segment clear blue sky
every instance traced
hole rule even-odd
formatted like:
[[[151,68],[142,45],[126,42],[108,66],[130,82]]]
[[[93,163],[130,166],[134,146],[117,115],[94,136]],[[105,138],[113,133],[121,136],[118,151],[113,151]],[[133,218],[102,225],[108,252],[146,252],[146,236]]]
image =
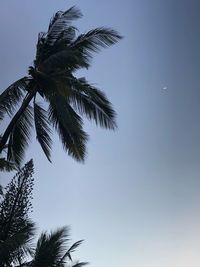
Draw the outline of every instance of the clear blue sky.
[[[122,267],[199,267],[200,235],[200,105],[200,77],[199,73],[200,65],[200,19],[199,15],[200,3],[194,0],[147,0],[73,1],[37,0],[31,1],[23,0],[17,1],[5,0],[1,2],[0,17],[0,26],[1,46],[0,55],[1,91],[13,81],[24,75],[34,59],[36,41],[38,32],[46,30],[50,17],[58,10],[64,10],[75,4],[81,8],[84,17],[75,24],[82,32],[98,26],[110,26],[118,30],[125,37],[120,43],[95,56],[92,68],[79,74],[85,76],[103,90],[112,102],[118,114],[118,131],[113,133],[99,129],[87,122],[85,127],[90,136],[86,164],[79,164],[68,157],[64,152],[57,138],[54,138],[53,165],[47,162],[38,144],[34,140],[27,153],[27,159],[34,157],[35,169],[34,210],[32,216],[41,229],[52,229],[64,225],[70,225],[73,240],[86,239],[75,255],[79,259],[91,262],[91,267]]]

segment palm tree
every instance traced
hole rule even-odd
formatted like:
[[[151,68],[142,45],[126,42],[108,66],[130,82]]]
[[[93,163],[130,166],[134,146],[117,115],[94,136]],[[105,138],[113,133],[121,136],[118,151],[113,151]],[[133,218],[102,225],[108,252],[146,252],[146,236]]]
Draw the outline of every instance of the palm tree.
[[[104,128],[112,130],[116,128],[115,113],[111,104],[103,92],[92,85],[84,78],[77,78],[74,73],[81,68],[89,69],[93,52],[97,52],[101,49],[114,44],[122,38],[115,30],[104,27],[94,29],[76,37],[77,29],[70,23],[83,15],[77,7],[73,7],[64,12],[59,11],[54,15],[50,22],[47,32],[43,32],[39,34],[37,43],[36,56],[33,66],[29,67],[28,75],[15,82],[6,89],[0,96],[0,119],[3,119],[5,114],[13,116],[1,139],[0,146],[0,153],[6,143],[8,146],[8,151],[7,155],[8,159],[18,164],[22,161],[26,147],[30,139],[31,129],[35,125],[36,137],[49,161],[51,161],[51,148],[52,144],[51,133],[52,127],[57,131],[64,148],[69,155],[79,161],[83,161],[85,157],[87,136],[83,129],[83,122],[82,115],[85,115],[89,120],[93,120],[98,125]],[[44,101],[45,105],[41,105],[38,100]],[[21,105],[16,113],[16,106]]]
[[[71,253],[74,252],[77,247],[81,244],[83,240],[78,241],[71,246],[70,247],[68,246],[69,238],[69,234],[68,227],[63,227],[57,230],[53,232],[52,231],[49,235],[47,232],[41,234],[37,242],[37,244],[32,255],[32,260],[23,262],[18,267],[22,266],[27,267],[65,267],[63,266],[80,267],[84,266],[88,263],[86,262],[73,262],[72,259]],[[70,262],[71,264],[68,263]]]
[[[3,245],[4,250],[1,250],[0,267],[11,267],[9,266],[17,267],[82,267],[88,264],[87,262],[72,261],[72,254],[78,246],[82,244],[83,240],[78,241],[73,244],[69,247],[69,231],[68,227],[63,227],[54,231],[49,234],[45,232],[41,234],[37,242],[35,247],[33,247],[32,242],[33,237],[35,232],[35,228],[33,224],[29,224],[26,228],[22,229],[21,228],[17,235],[16,233],[5,242],[4,247]]]

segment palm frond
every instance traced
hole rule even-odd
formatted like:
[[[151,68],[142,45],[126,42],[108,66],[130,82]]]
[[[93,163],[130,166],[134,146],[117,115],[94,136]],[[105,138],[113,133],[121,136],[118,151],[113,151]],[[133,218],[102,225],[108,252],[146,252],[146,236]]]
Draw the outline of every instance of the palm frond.
[[[14,263],[18,263],[19,259],[19,258],[24,260],[25,256],[32,254],[32,242],[35,231],[35,225],[32,221],[27,221],[26,225],[23,228],[18,230],[19,231],[13,234],[13,235],[9,237],[5,240],[1,240],[1,232],[0,235],[0,266],[12,266],[8,264]]]
[[[53,55],[54,55],[62,51],[67,49],[67,47],[75,38],[75,33],[77,29],[73,26],[68,26],[68,27],[61,31],[58,35],[53,45],[49,45],[46,43],[45,42],[45,33],[40,33],[38,37],[37,50],[36,56],[35,65],[40,65],[40,70],[41,68],[41,63],[42,65],[42,69],[44,69],[46,73],[47,72],[46,67],[47,67],[46,60]],[[44,62],[45,60],[45,64]]]
[[[18,251],[18,257],[17,262],[19,259],[20,258],[22,260],[26,259],[26,256],[30,256],[33,255],[34,251],[33,246],[33,242],[36,230],[36,226],[35,223],[29,220],[27,220],[27,223],[25,227],[21,229],[20,230],[18,233],[20,240],[21,245],[19,250]]]
[[[72,261],[71,253],[75,251],[76,248],[82,244],[83,240],[78,240],[80,241],[75,242],[67,251],[64,255],[61,260],[61,262],[64,262],[65,258],[67,258],[67,257]]]
[[[8,115],[12,115],[14,110],[15,110],[16,105],[22,100],[24,96],[24,92],[27,91],[27,87],[29,82],[29,80],[27,77],[23,77],[12,84],[0,95],[0,120],[2,120],[6,112]]]
[[[89,60],[87,56],[85,54],[81,53],[78,51],[67,48],[60,50],[51,55],[45,60],[44,61],[41,66],[47,73],[50,72],[56,72],[57,69],[62,70],[68,70],[73,71],[82,68],[88,68],[89,66]]]
[[[92,52],[96,52],[100,51],[101,48],[105,48],[110,46],[118,42],[122,37],[118,32],[113,29],[108,28],[104,27],[102,27],[91,30],[85,34],[83,34],[79,35],[77,39],[73,42],[70,45],[71,48],[90,57],[92,57]]]
[[[0,197],[3,196],[4,192],[3,194],[3,187],[0,183]]]
[[[80,11],[77,7],[74,6],[64,12],[60,11],[57,12],[51,20],[50,22],[48,32],[45,41],[47,44],[52,45],[58,37],[61,32],[69,25],[70,25],[71,21],[75,20],[81,17],[82,17],[82,15]]]
[[[55,265],[59,263],[66,248],[66,245],[69,240],[68,238],[69,236],[67,227],[63,227],[63,228],[58,229],[55,231],[50,233],[50,234],[46,233],[42,233],[37,243],[35,254],[33,261],[33,263],[35,263],[40,262],[41,266],[57,266],[59,265]]]
[[[87,139],[87,134],[83,131],[82,126],[82,120],[69,105],[64,97],[60,95],[55,94],[50,101],[49,114],[49,118],[54,127],[57,131],[63,144],[64,149],[73,157],[78,161],[83,161],[85,157],[85,146]]]
[[[34,102],[34,119],[35,123],[36,135],[37,139],[41,146],[48,160],[51,162],[50,156],[51,156],[50,150],[51,151],[52,142],[51,138],[49,134],[51,134],[51,129],[48,124],[47,112],[38,104]]]
[[[74,26],[69,26],[66,28],[62,31],[61,31],[56,40],[54,46],[58,52],[58,49],[61,50],[65,48],[66,48],[66,46],[74,40],[76,35],[77,28]]]
[[[82,267],[89,264],[88,262],[78,262],[74,264],[73,263],[72,267]]]
[[[12,132],[11,132],[8,144],[8,150],[7,157],[9,161],[13,161],[14,162],[19,166],[24,157],[24,153],[30,139],[31,134],[31,130],[33,126],[33,116],[32,107],[28,106],[22,114],[21,116],[14,127]]]
[[[70,99],[73,106],[80,114],[85,114],[88,119],[93,120],[95,121],[97,125],[99,125],[104,128],[111,129],[115,130],[117,126],[115,118],[116,118],[116,114],[111,104],[104,93],[98,89],[93,86],[92,86],[83,78],[77,79],[73,78],[72,80],[71,78],[71,84],[73,89],[71,94],[70,95]]]
[[[16,165],[12,162],[9,161],[4,158],[0,158],[0,171],[4,171],[8,172],[12,171],[17,170],[17,169]]]

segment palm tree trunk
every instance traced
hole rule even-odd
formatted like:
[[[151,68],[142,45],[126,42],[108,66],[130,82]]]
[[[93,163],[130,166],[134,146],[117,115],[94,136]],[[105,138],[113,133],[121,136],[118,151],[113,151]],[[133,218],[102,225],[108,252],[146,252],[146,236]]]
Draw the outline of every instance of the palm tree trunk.
[[[9,137],[9,136],[18,120],[24,111],[27,107],[28,105],[35,95],[37,91],[37,90],[36,86],[30,93],[28,93],[23,102],[21,106],[10,122],[3,135],[0,142],[0,153],[1,153]]]

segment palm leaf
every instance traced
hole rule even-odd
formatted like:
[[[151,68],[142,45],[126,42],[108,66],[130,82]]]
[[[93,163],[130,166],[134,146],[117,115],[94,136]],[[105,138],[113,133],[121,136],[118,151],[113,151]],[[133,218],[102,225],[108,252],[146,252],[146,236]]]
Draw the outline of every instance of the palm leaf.
[[[3,187],[0,183],[0,197],[3,196],[4,192],[3,194]]]
[[[80,267],[90,264],[87,262],[78,262],[74,264],[73,263],[72,267]]]
[[[64,149],[68,152],[68,154],[75,158],[75,159],[79,161],[83,161],[85,157],[85,146],[87,139],[87,134],[83,131],[82,126],[82,119],[74,111],[67,102],[65,98],[61,95],[55,94],[50,101],[49,114],[49,118],[54,127],[57,131],[63,144]]]
[[[50,234],[46,233],[42,233],[37,243],[35,254],[33,261],[33,266],[35,266],[34,264],[40,263],[40,266],[60,266],[55,264],[59,264],[61,258],[66,248],[66,243],[69,241],[68,236],[69,236],[67,227],[63,227],[55,231]]]
[[[45,71],[46,72],[47,72],[46,67],[47,67],[46,60],[53,55],[57,54],[57,53],[62,51],[66,49],[69,43],[70,43],[74,40],[75,36],[75,32],[77,29],[73,26],[69,26],[63,30],[58,34],[57,38],[52,46],[45,43],[45,33],[40,33],[38,37],[37,49],[35,65],[39,64],[42,65]]]
[[[114,130],[117,127],[115,119],[116,115],[115,111],[113,109],[111,104],[108,100],[104,93],[89,84],[84,78],[77,79],[73,78],[75,79],[71,79],[71,83],[73,90],[73,91],[70,96],[71,102],[74,107],[80,114],[85,114],[89,120],[90,119],[91,119],[95,121],[97,125],[100,125],[101,127]]]
[[[9,86],[0,96],[0,120],[4,119],[3,118],[5,113],[12,115],[14,110],[15,110],[16,105],[22,100],[24,96],[24,92],[27,91],[27,87],[29,82],[29,79],[26,77],[22,77],[24,78],[20,79]]]
[[[14,263],[18,263],[19,259],[24,259],[25,255],[30,255],[32,252],[32,244],[33,236],[35,232],[35,225],[32,221],[27,221],[25,226],[21,229],[18,230],[18,232],[9,237],[5,240],[1,240],[1,232],[0,235],[0,266],[12,266],[9,264]],[[8,264],[6,265],[3,264]]]
[[[104,27],[100,27],[102,28],[98,28],[91,30],[85,34],[83,34],[79,35],[77,39],[73,42],[71,43],[70,47],[74,49],[74,50],[78,50],[81,53],[85,54],[89,57],[93,56],[92,55],[91,53],[100,51],[100,48],[105,48],[110,46],[116,43],[121,39],[122,39],[122,35],[121,37],[118,32],[112,29]]]
[[[61,262],[64,262],[65,258],[67,258],[68,257],[72,262],[71,253],[74,252],[77,247],[82,244],[83,240],[78,240],[80,241],[75,242],[67,251],[64,255],[61,260]]]
[[[9,161],[4,158],[0,158],[0,171],[4,171],[9,172],[14,170],[18,170],[17,169],[16,165],[12,162]]]
[[[36,133],[38,142],[39,142],[48,160],[51,162],[50,157],[50,153],[51,149],[52,141],[49,134],[51,133],[51,130],[49,126],[48,125],[47,112],[38,104],[34,102],[34,117]]]
[[[45,60],[44,61],[41,66],[46,72],[55,72],[57,69],[62,70],[67,70],[65,69],[72,71],[82,68],[88,68],[89,66],[89,61],[88,57],[84,54],[72,49],[66,48],[62,50],[59,50],[50,56]]]
[[[48,31],[47,36],[45,42],[50,45],[52,45],[58,37],[63,30],[66,29],[67,26],[70,25],[71,21],[77,19],[81,17],[82,15],[79,9],[74,6],[64,12],[61,11],[57,12],[51,20],[50,22]]]
[[[22,114],[21,116],[14,127],[13,131],[11,132],[8,144],[8,150],[7,157],[9,161],[13,161],[14,162],[19,166],[24,157],[24,153],[29,141],[30,141],[31,131],[33,124],[32,125],[33,118],[32,107],[28,106]]]
[[[17,170],[17,167],[14,162],[9,162],[11,161],[6,160],[6,158],[0,158],[0,171],[4,171],[8,172],[12,171]],[[9,145],[5,145],[2,151],[7,150],[8,146]],[[0,134],[0,143],[2,138],[2,137]]]
[[[75,35],[76,35],[77,28],[73,26],[66,26],[68,27],[63,30],[63,32],[62,30],[58,36],[54,45],[56,47],[57,51],[58,49],[61,50],[64,48],[75,39]]]

